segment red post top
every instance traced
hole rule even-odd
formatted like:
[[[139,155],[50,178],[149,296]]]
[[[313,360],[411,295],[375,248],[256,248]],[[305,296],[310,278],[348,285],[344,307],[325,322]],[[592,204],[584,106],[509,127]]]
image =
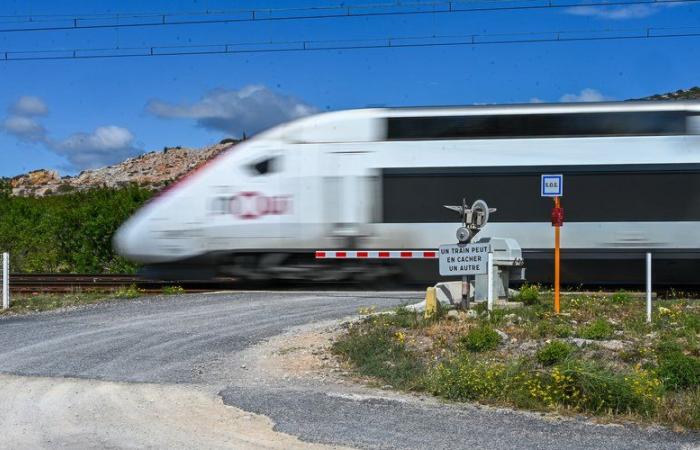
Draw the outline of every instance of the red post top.
[[[558,196],[555,200],[555,205],[552,209],[551,216],[551,222],[552,226],[559,226],[559,227],[563,226],[564,218],[564,211],[560,204]]]

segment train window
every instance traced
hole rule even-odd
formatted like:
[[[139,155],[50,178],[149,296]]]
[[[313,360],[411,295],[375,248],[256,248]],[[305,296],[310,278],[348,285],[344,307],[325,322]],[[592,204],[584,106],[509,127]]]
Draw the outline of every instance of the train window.
[[[426,139],[482,139],[505,138],[579,137],[606,136],[686,135],[686,113],[673,111],[659,112],[645,112],[530,114],[518,114],[471,116],[423,117],[402,117],[388,118],[387,140]]]
[[[249,168],[254,175],[264,175],[276,172],[278,166],[277,161],[278,157],[269,157],[262,160],[256,162],[249,165]]]

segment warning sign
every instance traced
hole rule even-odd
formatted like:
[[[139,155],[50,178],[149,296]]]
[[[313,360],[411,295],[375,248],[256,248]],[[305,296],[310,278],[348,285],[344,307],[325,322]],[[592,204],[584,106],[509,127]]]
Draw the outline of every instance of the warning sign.
[[[439,247],[439,269],[440,275],[447,276],[458,276],[467,275],[486,274],[488,269],[488,254],[491,250],[490,244],[483,244],[475,243],[473,244],[459,244],[443,245]]]

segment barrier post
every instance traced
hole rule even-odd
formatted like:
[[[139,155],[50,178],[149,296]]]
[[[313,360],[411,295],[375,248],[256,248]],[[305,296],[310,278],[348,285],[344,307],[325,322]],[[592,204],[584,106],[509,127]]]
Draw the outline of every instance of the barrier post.
[[[8,309],[10,305],[9,280],[9,253],[5,252],[2,255],[2,305],[3,309]]]
[[[433,317],[437,314],[438,307],[435,289],[434,287],[429,287],[426,289],[424,319],[429,319]]]
[[[647,252],[646,255],[646,317],[647,324],[652,322],[652,256],[651,252]]]
[[[493,310],[493,280],[494,276],[493,257],[493,252],[488,252],[487,279],[488,284],[487,291],[487,307],[489,312]]]

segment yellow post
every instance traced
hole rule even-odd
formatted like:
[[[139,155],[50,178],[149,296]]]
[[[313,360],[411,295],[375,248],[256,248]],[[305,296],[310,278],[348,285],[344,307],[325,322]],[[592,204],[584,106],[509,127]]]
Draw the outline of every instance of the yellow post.
[[[437,300],[435,291],[435,287],[428,287],[426,291],[425,300],[425,313],[424,318],[428,319],[434,316],[437,312]]]
[[[560,225],[556,223],[555,228],[555,253],[554,257],[555,259],[554,264],[555,268],[554,293],[554,310],[557,315],[560,311]],[[555,204],[555,208],[560,208],[560,201],[559,197],[555,197],[554,200]]]

